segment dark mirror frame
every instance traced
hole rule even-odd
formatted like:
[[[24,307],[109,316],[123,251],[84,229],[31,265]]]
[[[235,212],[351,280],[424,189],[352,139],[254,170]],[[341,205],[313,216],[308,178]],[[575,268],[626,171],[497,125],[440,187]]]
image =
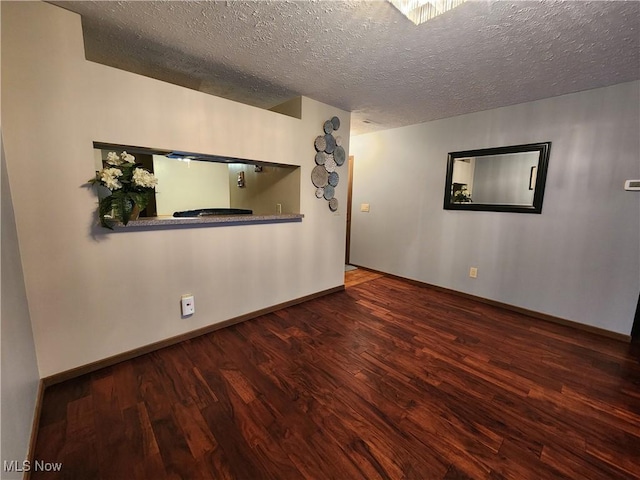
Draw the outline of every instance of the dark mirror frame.
[[[483,211],[526,213],[541,214],[544,194],[551,142],[527,144],[483,149],[454,152],[448,153],[448,159],[444,197],[444,210],[452,210]],[[533,201],[532,205],[483,204],[479,203],[452,203],[453,171],[455,160],[461,158],[477,157],[530,152],[539,152],[537,171]]]

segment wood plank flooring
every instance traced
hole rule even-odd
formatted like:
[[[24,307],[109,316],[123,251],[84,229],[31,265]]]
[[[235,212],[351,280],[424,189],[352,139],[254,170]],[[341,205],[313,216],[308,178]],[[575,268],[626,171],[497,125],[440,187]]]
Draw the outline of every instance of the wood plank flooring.
[[[384,276],[384,274],[366,269],[362,268],[357,268],[357,269],[349,271],[345,273],[345,287],[347,288],[361,284],[372,280]]]
[[[379,276],[336,293],[203,336],[46,389],[34,459],[64,463],[60,473],[33,472],[31,479],[399,479],[640,479],[640,365],[632,346],[392,278]]]

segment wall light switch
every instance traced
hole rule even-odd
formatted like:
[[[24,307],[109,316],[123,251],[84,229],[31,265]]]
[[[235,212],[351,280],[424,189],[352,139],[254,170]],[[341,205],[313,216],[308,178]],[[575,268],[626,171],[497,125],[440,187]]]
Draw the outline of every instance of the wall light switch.
[[[360,208],[361,212],[369,212],[370,210],[370,204],[366,203],[362,203]]]
[[[640,180],[626,180],[624,186],[625,190],[630,191],[640,191]]]
[[[473,278],[477,278],[478,270],[476,267],[471,267],[469,271],[469,277]]]
[[[191,315],[195,313],[195,309],[194,296],[189,294],[185,295],[182,295],[181,300],[181,308],[183,316],[187,316]]]

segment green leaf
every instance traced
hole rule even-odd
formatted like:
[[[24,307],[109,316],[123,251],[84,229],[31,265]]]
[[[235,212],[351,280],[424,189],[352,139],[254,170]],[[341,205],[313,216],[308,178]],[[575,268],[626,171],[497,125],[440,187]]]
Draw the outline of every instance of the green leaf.
[[[98,213],[101,226],[106,228],[113,229],[112,222],[105,217],[111,214],[113,209],[113,198],[111,195],[106,197],[99,199]]]
[[[125,225],[127,225],[130,219],[132,207],[132,203],[127,192],[120,190],[113,195],[115,202],[116,217]]]
[[[147,206],[149,202],[149,198],[148,194],[144,193],[136,192],[130,192],[130,197],[133,202],[138,206],[141,211]]]

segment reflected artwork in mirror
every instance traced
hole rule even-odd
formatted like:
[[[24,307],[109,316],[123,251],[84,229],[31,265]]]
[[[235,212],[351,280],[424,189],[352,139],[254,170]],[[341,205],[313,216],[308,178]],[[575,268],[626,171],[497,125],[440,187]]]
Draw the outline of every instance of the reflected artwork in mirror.
[[[525,213],[541,213],[551,142],[540,143],[455,152],[449,152],[445,188],[444,209],[453,210],[491,211]]]

